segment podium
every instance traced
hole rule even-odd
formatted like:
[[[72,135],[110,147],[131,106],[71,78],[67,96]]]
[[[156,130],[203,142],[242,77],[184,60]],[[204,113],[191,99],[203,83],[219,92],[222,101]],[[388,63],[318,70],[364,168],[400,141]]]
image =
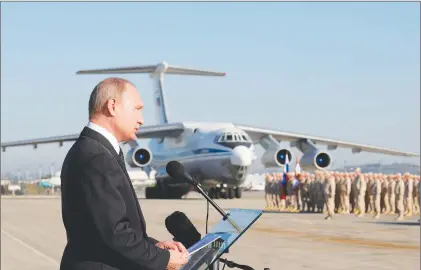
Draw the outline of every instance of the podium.
[[[227,213],[230,219],[236,223],[240,229],[240,232],[236,229],[226,220],[222,219],[211,229],[209,233],[191,247],[188,249],[198,250],[192,254],[189,259],[189,262],[181,267],[180,270],[219,270],[219,259],[222,254],[228,253],[229,249],[252,225],[262,214],[262,210],[241,209],[235,208],[237,209],[232,209]]]

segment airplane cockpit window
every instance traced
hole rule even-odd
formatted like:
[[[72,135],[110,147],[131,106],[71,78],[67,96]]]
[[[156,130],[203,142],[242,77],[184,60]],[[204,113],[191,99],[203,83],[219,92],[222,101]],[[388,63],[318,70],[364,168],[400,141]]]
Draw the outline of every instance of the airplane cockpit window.
[[[226,132],[215,137],[215,143],[231,148],[233,148],[239,145],[243,145],[247,147],[249,147],[253,144],[246,134],[238,132]]]

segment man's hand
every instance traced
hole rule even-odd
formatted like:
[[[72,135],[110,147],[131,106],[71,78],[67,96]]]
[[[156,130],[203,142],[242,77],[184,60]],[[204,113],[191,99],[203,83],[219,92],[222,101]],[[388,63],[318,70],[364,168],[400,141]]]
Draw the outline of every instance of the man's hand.
[[[178,270],[180,267],[188,262],[188,253],[183,253],[176,250],[170,249],[169,248],[170,257],[166,270]]]
[[[189,255],[187,250],[182,243],[173,241],[163,241],[165,242],[160,242],[155,245],[163,249],[172,250],[177,251],[188,256]]]

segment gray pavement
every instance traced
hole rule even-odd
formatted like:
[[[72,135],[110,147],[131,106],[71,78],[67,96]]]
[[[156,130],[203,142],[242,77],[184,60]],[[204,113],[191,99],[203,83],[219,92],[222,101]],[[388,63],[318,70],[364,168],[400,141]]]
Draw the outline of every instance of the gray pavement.
[[[376,220],[368,215],[363,218],[357,218],[351,215],[338,215],[331,221],[324,220],[322,214],[282,213],[275,212],[264,214],[246,234],[236,243],[225,257],[236,262],[249,265],[257,270],[266,267],[273,269],[390,269],[409,270],[420,269],[420,228],[417,216],[400,222],[394,222],[394,216],[384,216]],[[57,269],[65,243],[65,232],[61,221],[60,198],[47,196],[27,197],[18,196],[14,198],[1,197],[1,269],[14,270],[40,269],[47,270]],[[184,200],[144,200],[141,191],[139,200],[147,222],[148,234],[161,240],[172,239],[165,227],[163,220],[175,210],[184,211],[203,235],[205,231],[206,201],[200,198],[200,194],[193,194]],[[246,193],[242,199],[230,200],[216,200],[218,204],[227,211],[231,208],[263,209],[265,203],[261,192]],[[209,227],[215,224],[221,217],[210,205]]]

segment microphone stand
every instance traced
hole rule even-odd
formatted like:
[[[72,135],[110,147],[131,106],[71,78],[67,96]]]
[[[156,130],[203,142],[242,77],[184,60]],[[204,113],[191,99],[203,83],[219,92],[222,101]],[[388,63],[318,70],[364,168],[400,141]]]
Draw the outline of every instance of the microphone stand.
[[[241,233],[242,230],[239,227],[229,216],[230,215],[226,213],[212,200],[201,187],[199,183],[192,177],[193,183],[193,184],[199,193],[201,193],[206,199],[209,203],[211,203],[214,208],[222,215],[223,219],[223,220],[227,220],[238,232],[239,233]]]

